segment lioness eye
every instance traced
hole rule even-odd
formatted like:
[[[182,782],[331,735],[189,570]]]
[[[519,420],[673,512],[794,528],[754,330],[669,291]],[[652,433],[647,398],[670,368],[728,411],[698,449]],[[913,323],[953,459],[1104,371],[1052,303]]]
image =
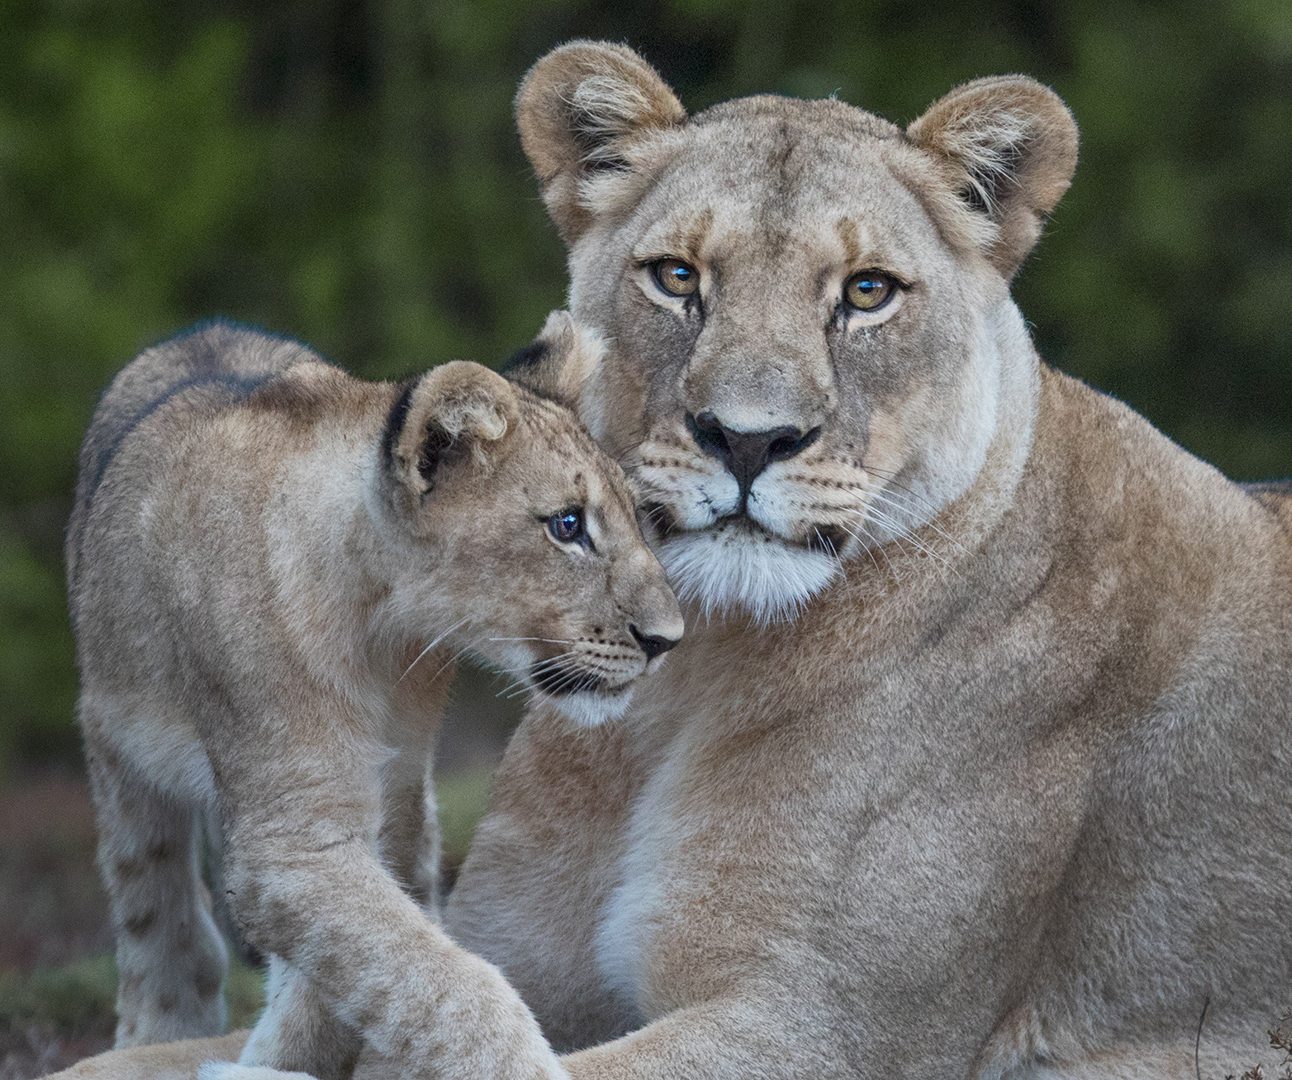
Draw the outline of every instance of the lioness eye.
[[[585,533],[583,512],[581,508],[569,508],[549,518],[547,524],[548,531],[555,540],[561,543],[575,543],[580,542],[584,539]]]
[[[668,296],[685,297],[695,293],[699,284],[699,274],[693,267],[678,259],[663,259],[653,264],[652,271],[658,285]]]
[[[866,312],[874,311],[884,306],[891,298],[896,289],[896,281],[890,276],[880,271],[868,270],[853,275],[846,282],[844,288],[844,300],[852,308]]]

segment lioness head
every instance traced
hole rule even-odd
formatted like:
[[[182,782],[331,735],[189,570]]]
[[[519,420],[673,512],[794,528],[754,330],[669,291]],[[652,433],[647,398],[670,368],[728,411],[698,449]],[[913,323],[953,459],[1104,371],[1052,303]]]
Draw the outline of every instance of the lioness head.
[[[582,395],[581,412],[596,438],[627,463],[645,502],[666,533],[659,554],[681,592],[711,609],[743,608],[765,619],[791,614],[867,549],[906,538],[972,485],[1000,423],[1002,398],[1034,379],[1034,357],[1007,285],[1072,177],[1078,140],[1071,115],[1052,91],[1022,76],[978,80],[953,91],[905,130],[843,102],[756,97],[728,102],[691,118],[651,66],[624,46],[580,42],[561,47],[540,60],[521,85],[516,108],[523,146],[540,179],[548,209],[570,248],[570,308],[605,334],[610,350]]]
[[[477,364],[453,361],[405,384],[390,413],[382,441],[375,513],[395,551],[390,602],[398,608],[397,624],[416,637],[466,650],[498,667],[578,721],[593,724],[622,712],[635,680],[682,638],[682,617],[663,570],[641,536],[628,483],[620,467],[597,447],[561,399],[575,391],[603,351],[598,339],[581,331],[564,312],[553,314],[539,339],[522,354],[525,360],[513,382]]]

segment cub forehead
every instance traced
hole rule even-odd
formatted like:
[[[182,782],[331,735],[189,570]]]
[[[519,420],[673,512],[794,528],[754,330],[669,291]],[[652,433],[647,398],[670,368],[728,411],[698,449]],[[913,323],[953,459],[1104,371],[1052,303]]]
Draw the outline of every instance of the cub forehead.
[[[592,506],[618,513],[635,521],[636,510],[629,481],[620,465],[598,446],[584,427],[567,407],[518,386],[520,417],[514,454],[518,454],[534,480],[546,483],[558,483],[571,496],[577,496]]]
[[[594,446],[569,408],[556,401],[517,384],[512,383],[518,399],[519,430],[523,441],[521,451],[531,450],[535,455],[554,452],[568,455],[579,451],[585,441]]]

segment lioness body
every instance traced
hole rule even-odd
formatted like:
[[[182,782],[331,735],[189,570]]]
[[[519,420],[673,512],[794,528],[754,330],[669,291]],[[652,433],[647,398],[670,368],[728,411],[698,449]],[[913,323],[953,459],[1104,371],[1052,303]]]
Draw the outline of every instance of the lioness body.
[[[631,722],[571,738],[544,716],[530,716],[513,741],[446,917],[455,940],[499,963],[560,1047],[589,1047],[655,1021],[656,1026],[567,1060],[574,1076],[996,1076],[1050,1062],[1070,1066],[1126,1047],[1104,1076],[1186,1076],[1203,1004],[1210,1000],[1202,1047],[1204,1076],[1258,1061],[1292,984],[1292,814],[1288,792],[1292,692],[1292,500],[1254,496],[1180,450],[1123,407],[1056,373],[1040,373],[1036,438],[1014,490],[973,531],[983,538],[970,551],[939,545],[945,565],[893,547],[786,627],[696,629],[684,650],[635,705]]]
[[[653,70],[624,47],[577,43],[540,60],[518,98],[521,135],[570,252],[571,308],[613,343],[581,397],[582,414],[601,443],[625,459],[664,531],[660,556],[699,612],[687,645],[612,728],[572,733],[540,707],[519,728],[445,917],[454,940],[499,964],[538,1019],[570,1076],[595,1080],[958,1077],[1105,1080],[1194,1077],[1196,1038],[1203,1076],[1239,1072],[1269,1054],[1264,1032],[1292,997],[1292,506],[1276,489],[1244,489],[1180,449],[1127,409],[1040,364],[1008,286],[1076,167],[1076,127],[1054,94],[1021,77],[980,80],[954,91],[905,130],[843,104],[751,97],[690,118]],[[442,1076],[476,1076],[469,1064],[445,1053]],[[199,1055],[177,1046],[176,1068]]]

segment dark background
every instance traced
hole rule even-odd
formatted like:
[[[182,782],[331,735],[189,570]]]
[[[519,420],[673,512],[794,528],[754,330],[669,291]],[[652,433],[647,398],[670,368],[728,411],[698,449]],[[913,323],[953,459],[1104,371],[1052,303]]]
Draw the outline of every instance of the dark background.
[[[757,90],[841,97],[905,123],[959,80],[1021,70],[1053,85],[1072,106],[1084,135],[1078,177],[1016,289],[1046,359],[1128,400],[1178,440],[1239,478],[1292,473],[1292,167],[1292,8],[1283,0],[933,4],[640,3],[601,7],[577,2],[438,4],[355,2],[235,3],[0,0],[6,56],[0,67],[0,695],[0,761],[73,753],[73,673],[62,597],[61,544],[79,439],[102,384],[140,348],[191,320],[218,312],[294,335],[366,376],[401,374],[456,356],[492,361],[527,339],[564,296],[563,253],[544,215],[512,128],[511,98],[520,75],[549,46],[575,35],[624,40],[645,52],[693,109]]]
[[[1292,9],[1286,0],[1224,0],[830,4],[707,0],[599,5],[568,0],[428,4],[394,0],[296,0],[290,3],[96,0],[0,1],[0,902],[14,925],[0,928],[0,1041],[0,1076],[19,1076],[102,1042],[110,980],[101,900],[94,886],[73,716],[75,681],[60,562],[78,442],[102,384],[140,348],[194,319],[220,313],[300,337],[365,376],[395,376],[454,357],[496,361],[529,338],[564,295],[563,253],[543,212],[511,125],[511,97],[522,72],[547,48],[574,35],[627,41],[654,62],[692,110],[750,91],[840,97],[905,123],[962,79],[1019,70],[1053,85],[1074,109],[1084,137],[1078,177],[1015,289],[1046,359],[1129,401],[1186,446],[1240,479],[1292,474],[1292,167]],[[505,730],[475,681],[464,687],[453,761],[476,764],[448,783],[460,850],[486,782],[469,744],[476,729]]]

